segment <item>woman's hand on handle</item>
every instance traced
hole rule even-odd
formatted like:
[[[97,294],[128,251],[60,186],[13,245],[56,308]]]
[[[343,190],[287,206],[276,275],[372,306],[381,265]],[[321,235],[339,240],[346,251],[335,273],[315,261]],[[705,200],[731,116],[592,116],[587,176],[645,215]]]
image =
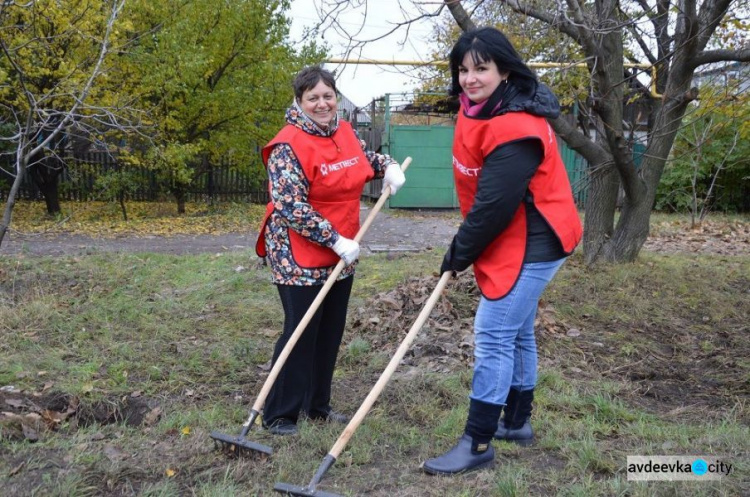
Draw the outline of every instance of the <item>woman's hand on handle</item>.
[[[359,255],[360,251],[360,246],[358,242],[340,235],[338,239],[332,248],[336,253],[344,262],[346,266],[348,266],[355,262]]]
[[[449,247],[444,256],[440,269],[440,273],[441,275],[450,270],[452,277],[456,277],[457,273],[453,266],[453,259],[454,243],[451,243],[450,247]]]
[[[398,190],[403,186],[406,180],[405,176],[399,164],[395,162],[388,164],[383,180],[383,187],[381,193],[384,193],[386,188],[390,186],[391,190],[391,195],[395,195]]]

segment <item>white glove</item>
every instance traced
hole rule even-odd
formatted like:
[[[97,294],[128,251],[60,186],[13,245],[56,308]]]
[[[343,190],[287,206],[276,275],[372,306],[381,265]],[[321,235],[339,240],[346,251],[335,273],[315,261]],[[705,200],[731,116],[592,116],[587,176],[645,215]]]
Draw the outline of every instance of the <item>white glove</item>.
[[[360,251],[359,243],[351,239],[339,235],[339,238],[332,248],[341,259],[344,260],[346,266],[350,265],[358,258]]]
[[[381,194],[385,192],[385,187],[390,186],[391,190],[391,195],[395,195],[398,190],[404,185],[406,179],[401,167],[398,163],[391,163],[386,167],[386,171],[383,180],[383,187],[381,191]]]

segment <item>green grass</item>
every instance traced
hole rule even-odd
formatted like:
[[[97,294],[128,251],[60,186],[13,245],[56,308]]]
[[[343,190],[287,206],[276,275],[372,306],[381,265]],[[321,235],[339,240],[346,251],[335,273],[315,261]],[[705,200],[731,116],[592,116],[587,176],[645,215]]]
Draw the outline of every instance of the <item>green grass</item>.
[[[418,464],[450,447],[464,428],[471,378],[470,366],[440,373],[402,366],[320,485],[324,490],[341,494],[465,496],[590,495],[740,495],[748,468],[748,280],[750,257],[664,256],[644,253],[636,264],[585,269],[577,255],[566,264],[544,296],[559,322],[582,331],[577,339],[540,329],[540,375],[533,421],[539,442],[528,449],[498,442],[496,469],[450,478],[433,478],[419,472]],[[12,385],[42,408],[54,392],[76,400],[78,413],[63,421],[55,431],[40,429],[38,443],[22,440],[16,423],[0,421],[0,487],[3,495],[269,495],[275,481],[306,485],[343,428],[302,421],[297,439],[277,438],[255,429],[249,438],[274,447],[272,459],[230,459],[214,450],[208,434],[213,430],[237,433],[266,376],[259,367],[269,360],[282,323],[281,307],[266,270],[248,263],[249,254],[233,253],[220,256],[94,255],[84,257],[0,259],[0,386]],[[736,473],[717,483],[663,482],[627,482],[625,468],[626,455],[717,454],[736,465]],[[336,408],[353,414],[390,359],[367,334],[348,331],[333,384]],[[439,264],[441,254],[431,252],[394,258],[371,256],[361,260],[350,308],[372,308],[372,298],[416,276],[428,278]],[[162,415],[155,424],[77,423],[81,413],[100,414],[104,408],[121,409],[140,398],[144,413],[158,407]],[[476,299],[468,294],[451,294],[453,306],[470,317]]]

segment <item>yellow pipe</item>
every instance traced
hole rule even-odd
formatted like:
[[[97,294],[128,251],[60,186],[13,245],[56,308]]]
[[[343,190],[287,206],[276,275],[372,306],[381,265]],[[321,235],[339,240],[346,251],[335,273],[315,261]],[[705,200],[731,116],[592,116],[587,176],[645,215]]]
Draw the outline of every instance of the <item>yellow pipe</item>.
[[[417,66],[447,66],[448,62],[443,60],[431,61],[398,60],[376,59],[347,59],[333,58],[323,62],[334,64],[353,64],[386,65],[396,66],[400,65]],[[656,67],[650,64],[625,63],[623,67],[643,69],[651,69],[652,77],[650,88],[650,93],[653,98],[662,98],[663,95],[657,93],[656,86],[656,80],[657,74]],[[587,67],[587,64],[582,62],[576,63],[531,62],[526,65],[533,68],[557,68],[580,67]]]

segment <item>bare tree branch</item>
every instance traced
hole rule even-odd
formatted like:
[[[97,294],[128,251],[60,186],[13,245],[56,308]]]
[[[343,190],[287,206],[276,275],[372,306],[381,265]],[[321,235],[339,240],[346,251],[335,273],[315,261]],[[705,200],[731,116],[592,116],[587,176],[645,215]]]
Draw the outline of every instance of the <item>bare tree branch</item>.
[[[444,0],[445,5],[447,6],[459,27],[464,31],[468,31],[476,28],[477,26],[472,20],[470,16],[463,7],[460,0]]]
[[[557,29],[568,36],[581,45],[585,43],[580,32],[576,26],[569,21],[567,17],[560,15],[555,15],[548,12],[536,9],[526,4],[522,4],[517,0],[500,0],[505,3],[514,11],[539,20]]]
[[[706,0],[701,6],[699,14],[697,16],[701,24],[701,31],[697,34],[696,39],[697,45],[699,50],[703,50],[707,45],[711,37],[714,33],[717,27],[726,14],[733,0]]]
[[[702,65],[711,63],[727,61],[750,62],[750,48],[737,50],[715,50],[705,51],[699,54],[692,59],[692,67],[696,68]]]

